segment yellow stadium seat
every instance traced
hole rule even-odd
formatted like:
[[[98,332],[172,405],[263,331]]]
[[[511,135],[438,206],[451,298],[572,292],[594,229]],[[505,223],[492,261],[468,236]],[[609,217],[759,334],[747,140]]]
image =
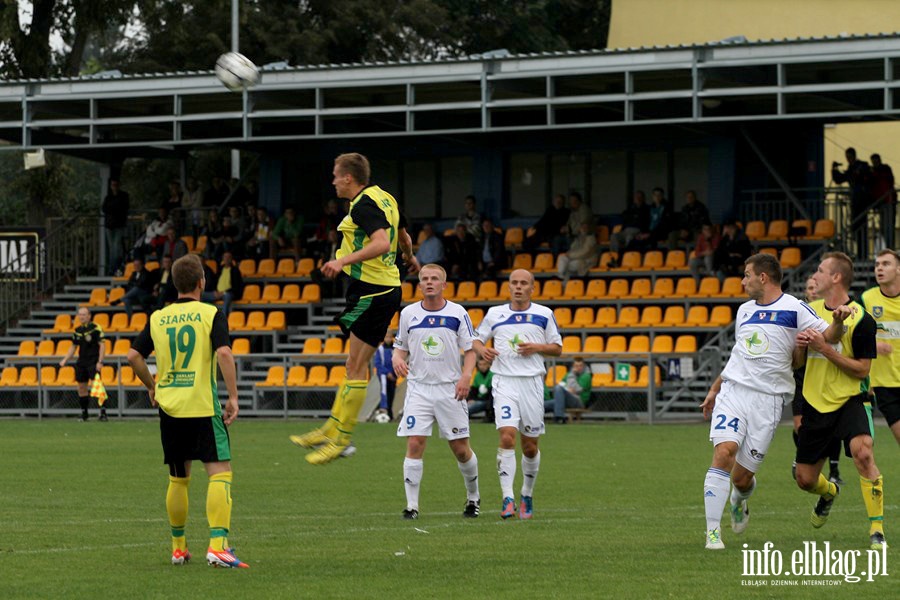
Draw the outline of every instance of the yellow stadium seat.
[[[572,322],[572,310],[568,307],[558,307],[553,310],[554,318],[558,327],[563,328],[569,327]]]
[[[37,384],[37,371],[36,367],[30,366],[21,368],[17,385],[22,386],[33,386]]]
[[[510,285],[508,280],[501,282],[499,293],[497,300],[504,302],[510,300]],[[449,283],[448,287],[453,283]]]
[[[576,309],[571,322],[571,327],[580,328],[585,328],[592,327],[594,323],[595,317],[594,309],[591,307],[580,307]]]
[[[787,247],[782,250],[780,258],[780,264],[783,269],[788,269],[796,267],[800,265],[802,261],[802,257],[800,249],[796,247]]]
[[[606,353],[617,354],[625,353],[627,350],[627,341],[624,335],[612,335],[606,341]]]
[[[701,281],[695,297],[714,297],[720,292],[720,283],[717,277],[704,277]]]
[[[597,266],[591,269],[591,271],[598,272],[604,272],[610,270],[609,264],[617,262],[618,258],[618,253],[609,251],[602,252],[599,260]]]
[[[297,303],[300,299],[300,286],[297,284],[288,284],[283,287],[280,300],[281,303]]]
[[[658,354],[672,353],[674,346],[673,338],[668,335],[657,335],[654,339],[651,348],[651,353]]]
[[[412,283],[408,282],[401,282],[401,302],[412,302],[414,295],[414,289]],[[446,292],[445,295],[446,298]]]
[[[603,327],[610,327],[615,325],[617,318],[617,316],[615,308],[610,306],[599,307],[597,311],[594,323],[594,327],[602,328]]]
[[[540,253],[535,257],[534,268],[531,270],[536,273],[543,272],[555,272],[556,270],[553,254],[549,253]]]
[[[0,375],[0,387],[7,386],[11,386],[16,385],[18,378],[18,370],[14,367],[5,367]]]
[[[294,387],[305,385],[307,376],[306,367],[301,365],[296,365],[290,367],[287,377],[287,386]]]
[[[835,224],[833,220],[829,219],[821,219],[816,222],[811,238],[816,239],[831,239],[835,234]]]
[[[774,257],[777,258],[778,254],[778,252],[776,248],[772,247],[764,247],[759,249],[759,253],[769,255]]]
[[[484,317],[484,310],[480,308],[469,308],[467,312],[471,321],[473,328],[477,328],[480,324]]]
[[[600,246],[609,244],[610,231],[608,225],[598,225],[596,228],[596,236],[597,242]]]
[[[504,245],[508,247],[514,248],[523,244],[524,234],[523,228],[519,227],[510,227],[506,232],[504,236]]]
[[[197,254],[202,254],[206,248],[208,240],[208,238],[206,235],[202,235],[197,238],[193,252]]]
[[[114,344],[111,352],[111,356],[126,356],[131,347],[131,341],[126,338],[118,338]]]
[[[751,240],[758,240],[764,237],[766,233],[766,226],[764,222],[760,221],[751,221],[747,223],[745,231],[746,236]]]
[[[697,351],[697,345],[696,338],[692,335],[682,335],[677,338],[675,346],[675,353],[692,353]]]
[[[102,288],[94,288],[91,292],[89,299],[87,303],[83,304],[83,306],[103,306],[107,304],[107,294],[106,289]]]
[[[649,336],[643,335],[636,335],[631,338],[629,342],[628,349],[628,353],[645,353],[649,352],[650,346]]]
[[[146,327],[147,323],[147,313],[133,313],[129,325],[129,330],[133,332],[141,332]]]
[[[242,297],[241,299],[235,302],[235,304],[248,304],[259,303],[261,296],[261,290],[259,285],[255,284],[248,284],[244,286]]]
[[[343,381],[346,377],[346,367],[343,365],[337,365],[332,367],[329,373],[329,378],[325,385],[336,387],[340,386]]]
[[[284,311],[273,311],[268,314],[264,330],[279,331],[286,328],[286,317]]]
[[[514,257],[511,269],[508,271],[523,269],[531,271],[533,266],[532,259],[532,255],[525,253],[519,253]]]
[[[648,297],[653,298],[670,298],[674,293],[674,281],[670,278],[657,278],[652,291]]]
[[[620,266],[611,270],[618,271],[626,271],[639,270],[642,264],[642,260],[640,252],[632,251],[628,251],[623,254]]]
[[[256,276],[265,278],[267,277],[271,277],[275,275],[275,269],[276,265],[274,259],[262,259],[257,266],[256,272]]]
[[[302,354],[307,355],[313,355],[322,353],[323,345],[322,340],[318,338],[307,338],[304,342],[302,352]]]
[[[56,368],[52,366],[43,366],[40,371],[40,384],[46,386],[51,386],[55,384],[56,380]]]
[[[69,314],[61,314],[56,316],[53,327],[43,330],[44,333],[63,333],[72,331],[73,327],[72,318]]]
[[[619,311],[616,326],[621,327],[633,327],[637,325],[640,319],[639,309],[635,306],[625,306]]]
[[[101,381],[104,385],[108,387],[117,385],[115,371],[113,367],[108,365],[102,367],[100,374],[101,376]]]
[[[741,278],[737,277],[729,277],[724,280],[720,293],[715,297],[740,297],[744,295],[744,292]]]
[[[129,321],[128,315],[124,312],[113,313],[112,319],[107,330],[110,332],[124,332],[129,331]]]
[[[324,386],[328,378],[328,372],[327,367],[320,365],[312,366],[308,371],[306,386]]]
[[[675,290],[671,297],[680,298],[692,297],[696,296],[697,290],[697,284],[693,277],[684,277],[679,279]]]
[[[149,261],[145,263],[145,268],[147,271],[151,271],[158,270],[160,266],[158,261]]]
[[[298,261],[297,266],[295,272],[295,276],[300,277],[308,277],[315,269],[315,261],[311,258],[303,258]]]
[[[624,299],[642,299],[651,296],[651,280],[647,278],[637,278],[632,281],[629,294],[621,298]]]
[[[588,354],[596,354],[604,352],[604,341],[602,336],[594,335],[586,336],[583,349],[583,353]]]
[[[388,329],[392,331],[396,331],[398,329],[399,325],[399,313],[395,313],[393,316]]]
[[[670,250],[667,254],[663,269],[670,270],[682,270],[687,268],[687,259],[685,251],[681,250]]]
[[[765,239],[781,241],[786,241],[789,233],[789,226],[787,220],[774,220],[769,222]]]
[[[584,296],[586,300],[598,299],[606,297],[607,289],[607,284],[605,279],[591,279],[589,282],[586,290]],[[572,284],[572,281],[568,282]]]
[[[685,321],[681,326],[688,327],[704,327],[708,325],[709,319],[709,312],[707,306],[701,305],[695,305],[690,307]]]
[[[600,387],[607,386],[611,384],[613,380],[613,374],[611,368],[607,371],[603,372],[596,372],[592,373],[592,387]]]
[[[665,311],[662,325],[666,327],[679,326],[685,321],[685,311],[683,306],[668,306]]]
[[[634,387],[645,387],[649,385],[649,371],[647,365],[643,365],[640,369],[637,379],[634,383]],[[654,375],[655,385],[658,386],[661,384],[661,379],[659,366],[654,365]]]
[[[280,287],[276,284],[267,284],[263,289],[259,303],[275,303],[279,302],[281,294]]]
[[[276,276],[287,277],[292,277],[295,273],[296,267],[296,263],[295,259],[289,258],[283,258],[278,261],[275,274]]]
[[[554,300],[559,299],[562,295],[562,281],[554,279],[545,281],[542,287],[540,294],[535,294],[534,298],[543,300],[550,299]]]
[[[25,340],[20,342],[17,354],[17,356],[22,357],[30,357],[36,355],[36,343],[32,340]]]
[[[662,321],[662,309],[657,306],[649,306],[644,308],[641,314],[641,318],[639,324],[642,327],[652,327],[660,325]]]
[[[265,330],[265,314],[261,311],[254,311],[249,313],[246,324],[244,328],[253,331],[260,331]]]
[[[238,356],[242,355],[246,355],[250,353],[250,343],[248,338],[238,338],[233,341],[232,347],[232,351],[234,355]]]
[[[811,236],[813,232],[812,220],[802,219],[797,219],[791,222],[792,237],[799,237],[803,238]]]
[[[342,338],[333,337],[325,340],[323,351],[324,354],[342,354],[344,344]]]
[[[476,284],[472,281],[463,281],[458,284],[455,296],[457,302],[471,301],[476,296]]]
[[[285,370],[283,366],[271,366],[268,371],[266,379],[264,381],[255,383],[257,387],[272,387],[285,385]]]
[[[477,294],[472,300],[475,301],[493,301],[498,296],[498,286],[496,281],[484,281],[479,284]]]
[[[254,259],[242,259],[238,265],[238,269],[242,277],[246,278],[250,277],[254,277],[256,273],[256,264]]]
[[[566,366],[557,364],[552,368],[548,368],[545,378],[545,385],[548,387],[552,387],[557,383],[561,382],[566,372]]]
[[[300,298],[299,302],[304,303],[317,303],[321,301],[321,289],[319,285],[312,283],[304,286],[301,298]]]
[[[568,300],[580,300],[584,298],[584,282],[581,280],[574,279],[566,282],[561,299]]]
[[[615,279],[610,283],[607,295],[607,297],[615,299],[616,298],[622,298],[628,295],[629,291],[629,283],[627,279]]]
[[[133,262],[127,262],[125,265],[124,271],[122,276],[115,279],[122,279],[126,280],[130,278],[134,271],[134,266]]]
[[[117,287],[110,290],[108,296],[107,300],[107,304],[111,304],[115,301],[120,300],[124,297],[125,293],[125,289],[121,287]],[[94,316],[96,321],[96,317],[100,315],[99,314]],[[100,314],[105,314],[104,312]]]
[[[230,330],[240,330],[245,329],[245,322],[246,316],[244,312],[238,311],[233,311],[229,314],[228,321],[228,325]]]
[[[711,312],[708,325],[710,326],[717,327],[723,326],[732,322],[732,316],[731,307],[726,305],[720,305],[713,308]]]
[[[107,313],[95,313],[93,317],[92,321],[102,329],[105,331],[109,328],[110,320],[110,315]]]
[[[73,386],[76,384],[74,367],[70,366],[64,366],[59,371],[55,383],[56,386]]]
[[[104,349],[104,353],[105,355],[109,355],[111,353],[112,349],[112,344],[110,339],[108,338],[104,338],[103,341]]]
[[[649,251],[643,256],[643,261],[638,270],[656,270],[661,269],[664,265],[664,257],[662,251]]]
[[[41,357],[54,355],[54,344],[53,340],[42,340],[38,345],[36,355]]]
[[[187,247],[188,253],[190,253],[194,251],[195,242],[193,236],[189,235],[184,235],[186,236],[181,236],[180,240],[184,241]]]

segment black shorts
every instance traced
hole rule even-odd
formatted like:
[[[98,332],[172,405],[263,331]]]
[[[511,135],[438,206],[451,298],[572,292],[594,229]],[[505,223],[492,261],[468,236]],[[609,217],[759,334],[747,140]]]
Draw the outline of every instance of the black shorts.
[[[828,413],[821,413],[808,403],[803,406],[802,420],[798,435],[796,462],[803,464],[815,464],[828,456],[829,445],[836,439],[844,441],[845,455],[850,457],[849,441],[860,435],[873,435],[870,411],[865,405],[866,394],[859,394],[852,397],[838,410]]]
[[[86,365],[77,362],[74,368],[75,374],[75,381],[79,383],[90,383],[94,378],[97,372],[96,369],[96,361]]]
[[[400,308],[402,296],[400,287],[390,287],[374,285],[357,280],[352,280],[347,293],[347,305],[343,312],[335,318],[345,335],[353,334],[367,344],[375,348],[382,344],[386,333],[395,314]]]
[[[803,393],[803,388],[805,372],[805,367],[794,372],[795,386],[795,393],[791,404],[793,417],[801,416],[803,407],[806,403]]]
[[[887,421],[888,426],[894,426],[892,425],[900,420],[900,388],[876,387],[873,389],[875,396],[875,404]]]
[[[188,461],[199,460],[205,463],[231,461],[229,434],[221,416],[185,418],[174,418],[160,409],[160,430],[165,464],[181,466]]]

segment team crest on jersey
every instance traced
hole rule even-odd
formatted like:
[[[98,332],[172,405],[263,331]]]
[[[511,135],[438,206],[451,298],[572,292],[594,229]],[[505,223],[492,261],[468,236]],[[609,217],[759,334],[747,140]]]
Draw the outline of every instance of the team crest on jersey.
[[[438,356],[443,352],[444,344],[441,338],[431,335],[422,341],[422,347],[425,353],[434,357]]]
[[[87,343],[90,343],[92,340],[92,336],[90,333],[86,333],[88,334],[85,334],[84,338]]]
[[[873,306],[873,308],[872,313],[875,318],[880,318],[884,315],[884,310],[883,306]]]

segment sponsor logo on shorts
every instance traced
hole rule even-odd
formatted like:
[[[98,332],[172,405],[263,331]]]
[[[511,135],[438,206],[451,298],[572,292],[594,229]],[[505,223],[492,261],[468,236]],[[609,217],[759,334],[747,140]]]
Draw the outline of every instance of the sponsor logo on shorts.
[[[759,451],[755,449],[751,449],[750,453],[752,457],[758,460],[762,460],[765,456],[765,454],[760,452]]]
[[[453,434],[464,434],[468,433],[468,427],[459,428],[455,427],[451,430]]]

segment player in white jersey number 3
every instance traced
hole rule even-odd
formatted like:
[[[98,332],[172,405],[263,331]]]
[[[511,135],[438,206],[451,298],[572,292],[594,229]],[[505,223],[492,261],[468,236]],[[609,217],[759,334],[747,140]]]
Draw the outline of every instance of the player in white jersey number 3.
[[[546,372],[543,356],[559,356],[562,351],[562,340],[551,309],[530,301],[534,288],[534,276],[527,270],[516,270],[509,276],[511,303],[490,308],[478,328],[474,348],[484,358],[492,362],[493,379],[492,384],[496,426],[499,432],[498,471],[503,498],[501,516],[505,520],[515,515],[515,502],[513,496],[513,486],[516,470],[516,431],[520,433],[522,448],[522,460],[523,481],[518,515],[520,519],[531,519],[533,512],[533,489],[540,465],[539,438],[544,431],[544,376]],[[494,343],[492,348],[484,346],[491,337]]]
[[[726,367],[713,384],[702,406],[704,417],[711,417],[710,438],[714,446],[713,460],[705,478],[704,499],[707,525],[706,549],[724,549],[720,531],[722,514],[730,495],[731,527],[736,534],[743,532],[749,520],[748,500],[756,486],[755,476],[767,452],[781,418],[783,405],[792,399],[795,388],[792,366],[792,356],[798,333],[809,328],[819,330],[831,344],[840,340],[844,319],[851,314],[847,306],[835,308],[832,326],[817,315],[809,306],[792,296],[783,293],[781,287],[782,271],[778,260],[764,253],[747,258],[742,284],[750,300],[739,307],[736,317],[736,340]]]
[[[437,421],[440,437],[447,439],[465,483],[467,498],[463,516],[474,519],[480,513],[477,458],[469,444],[469,423],[467,397],[475,363],[475,353],[472,347],[474,332],[468,314],[462,306],[442,298],[446,285],[446,271],[438,265],[430,264],[420,268],[419,283],[424,299],[403,309],[400,315],[399,330],[395,338],[392,362],[396,375],[408,378],[403,418],[398,428],[397,436],[407,437],[407,450],[403,468],[407,505],[403,513],[403,519],[417,519],[419,512],[419,490],[423,472],[423,458],[427,437],[431,435],[433,423]],[[460,365],[460,350],[464,353],[462,369]]]

